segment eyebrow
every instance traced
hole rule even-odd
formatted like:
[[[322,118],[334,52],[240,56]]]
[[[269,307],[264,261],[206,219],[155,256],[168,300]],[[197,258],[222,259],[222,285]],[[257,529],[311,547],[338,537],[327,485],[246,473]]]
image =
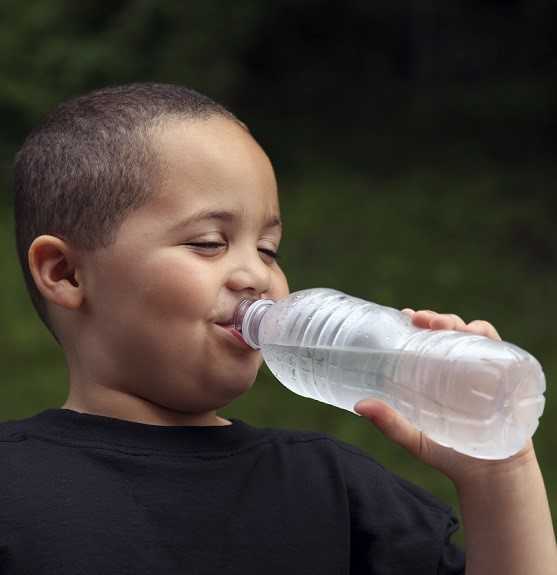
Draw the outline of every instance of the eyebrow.
[[[241,212],[225,210],[203,209],[193,214],[184,220],[182,220],[175,225],[172,229],[179,229],[202,221],[213,220],[225,222],[232,222],[241,219]],[[282,223],[280,217],[274,215],[266,220],[263,227],[264,229],[277,228],[282,228]]]

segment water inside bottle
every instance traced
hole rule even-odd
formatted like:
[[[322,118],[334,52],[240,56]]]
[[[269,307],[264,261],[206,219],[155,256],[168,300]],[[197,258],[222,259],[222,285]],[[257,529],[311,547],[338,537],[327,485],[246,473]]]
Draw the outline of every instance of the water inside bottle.
[[[522,430],[512,441],[516,444],[523,441],[522,435],[533,433],[543,409],[543,390],[538,387],[534,364],[517,365],[511,362],[493,362],[482,360],[460,362],[457,370],[454,363],[440,357],[420,358],[415,353],[361,348],[341,349],[333,347],[305,347],[282,345],[266,345],[262,351],[268,367],[285,386],[297,394],[324,402],[353,412],[353,406],[361,399],[372,397],[386,402],[438,443],[455,447],[460,451],[474,455],[481,449],[491,457],[498,457],[496,442],[511,440],[502,436],[511,423]],[[511,370],[516,376],[508,377]],[[484,447],[493,444],[493,449]]]

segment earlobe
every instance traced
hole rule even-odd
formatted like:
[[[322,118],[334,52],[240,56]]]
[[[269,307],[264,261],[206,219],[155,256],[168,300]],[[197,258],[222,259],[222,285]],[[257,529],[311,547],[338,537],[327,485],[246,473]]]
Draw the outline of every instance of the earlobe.
[[[81,305],[83,298],[83,287],[80,283],[77,265],[77,253],[68,243],[61,239],[50,235],[41,235],[32,242],[28,252],[28,264],[35,283],[44,298],[51,302],[68,309],[76,309]]]

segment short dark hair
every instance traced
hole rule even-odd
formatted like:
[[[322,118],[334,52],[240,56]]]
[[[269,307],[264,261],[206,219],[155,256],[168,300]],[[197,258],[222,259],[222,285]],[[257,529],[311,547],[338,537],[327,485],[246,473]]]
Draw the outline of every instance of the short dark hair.
[[[172,118],[205,119],[218,115],[236,119],[225,107],[196,91],[177,85],[150,83],[138,83],[100,89],[64,102],[52,111],[28,136],[16,157],[14,178],[15,196],[15,225],[17,250],[25,281],[33,304],[39,316],[57,340],[48,317],[46,303],[35,284],[28,265],[28,250],[34,239],[43,233],[60,237],[80,249],[94,249],[107,246],[114,241],[119,226],[128,214],[145,203],[158,181],[158,164],[156,155],[151,146],[151,131],[165,121]]]

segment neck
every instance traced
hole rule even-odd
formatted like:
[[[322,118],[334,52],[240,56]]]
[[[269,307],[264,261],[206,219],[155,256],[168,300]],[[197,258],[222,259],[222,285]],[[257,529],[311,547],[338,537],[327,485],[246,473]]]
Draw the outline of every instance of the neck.
[[[190,413],[174,410],[133,395],[109,388],[103,387],[101,391],[94,392],[82,390],[77,390],[71,385],[68,397],[62,408],[78,412],[153,425],[168,426],[222,426],[232,424],[228,420],[218,416],[215,410],[198,413]]]

